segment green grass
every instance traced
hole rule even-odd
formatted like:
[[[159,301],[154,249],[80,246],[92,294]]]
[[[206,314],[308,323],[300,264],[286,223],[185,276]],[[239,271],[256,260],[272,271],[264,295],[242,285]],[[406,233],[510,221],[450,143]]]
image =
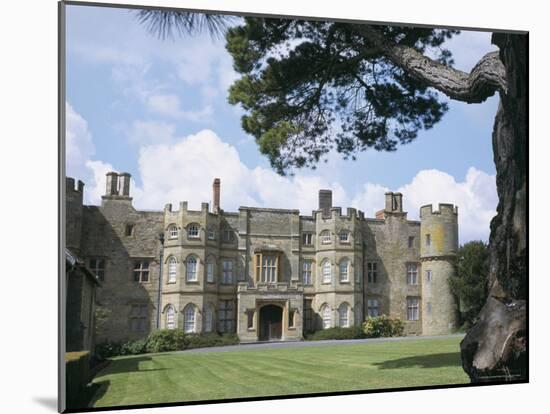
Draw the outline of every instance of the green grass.
[[[467,383],[468,378],[461,368],[459,345],[460,337],[450,338],[346,345],[348,344],[311,347],[205,353],[174,353],[152,354],[117,358],[94,378],[95,394],[91,404],[95,407],[189,401],[243,397],[249,397],[405,387]]]

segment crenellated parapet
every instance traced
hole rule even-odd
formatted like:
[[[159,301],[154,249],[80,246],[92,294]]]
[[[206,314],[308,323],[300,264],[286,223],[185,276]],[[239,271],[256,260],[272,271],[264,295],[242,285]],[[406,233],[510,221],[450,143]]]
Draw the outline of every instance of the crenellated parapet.
[[[452,204],[444,203],[440,203],[437,210],[434,210],[432,204],[420,207],[421,235],[421,258],[455,256],[458,249],[458,208]]]

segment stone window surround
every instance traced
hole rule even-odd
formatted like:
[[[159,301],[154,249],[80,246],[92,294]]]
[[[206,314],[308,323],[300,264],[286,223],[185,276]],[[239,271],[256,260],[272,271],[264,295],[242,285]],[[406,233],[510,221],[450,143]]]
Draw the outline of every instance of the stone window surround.
[[[320,275],[321,273],[321,284],[330,284],[332,281],[332,264],[328,258],[321,260],[321,264],[320,266],[321,270]],[[328,267],[325,266],[328,264]],[[328,272],[325,271],[328,269]]]
[[[322,230],[319,236],[321,241],[322,246],[323,245],[327,245],[332,243],[332,236],[330,231],[328,230]]]
[[[167,227],[168,239],[170,240],[174,240],[178,238],[179,234],[179,230],[176,224],[172,223]]]
[[[313,280],[314,260],[312,259],[303,259],[302,262],[302,283],[306,286],[312,286],[313,284]],[[304,276],[307,274],[305,273],[309,274],[309,283],[306,283],[306,279]],[[307,263],[310,266],[306,266]]]
[[[149,258],[132,258],[132,270],[131,268],[132,281],[139,283],[151,283],[151,263],[153,260]],[[144,274],[147,274],[147,280],[142,280]],[[138,280],[136,278],[136,273],[139,273]],[[144,266],[145,262],[148,265]],[[137,265],[139,262],[139,268]]]
[[[320,317],[321,315],[322,325],[322,329],[328,329],[332,327],[332,310],[328,304],[327,303],[323,303],[319,309]]]
[[[183,327],[184,329],[184,333],[197,333],[197,321],[199,316],[198,313],[198,309],[196,305],[192,303],[188,303],[183,309],[184,321]]]
[[[414,286],[419,284],[418,275],[418,269],[419,267],[417,262],[407,262],[406,265],[406,279],[407,285],[411,285]]]
[[[346,302],[342,302],[338,307],[338,326],[341,327],[349,327],[350,325],[350,314],[351,306]],[[342,312],[344,307],[345,307],[345,313]],[[342,317],[345,316],[345,318]]]
[[[216,232],[213,226],[211,226],[208,228],[207,235],[208,240],[215,240],[216,238]]]
[[[191,254],[186,257],[185,263],[185,269],[186,267],[185,275],[185,279],[186,283],[199,283],[199,272],[200,260],[195,254]],[[191,273],[193,262],[194,259],[194,271],[195,272]]]
[[[172,284],[176,283],[177,279],[177,264],[178,262],[176,257],[172,255],[171,255],[167,258],[166,262],[168,266],[167,267],[167,278],[166,283],[168,284]],[[173,278],[171,277],[173,274]],[[173,268],[170,267],[173,266]]]
[[[420,298],[417,296],[411,296],[406,298],[407,304],[407,320],[410,321],[416,321],[420,320]]]
[[[341,230],[339,234],[339,242],[343,244],[350,244],[351,242],[351,232],[347,230]],[[345,238],[344,239],[341,237],[345,236]]]
[[[374,261],[370,262],[367,262],[367,283],[371,283],[374,284],[378,282],[378,262]]]
[[[187,235],[188,239],[200,239],[200,232],[201,228],[199,224],[197,223],[191,223],[187,225]]]
[[[222,278],[221,276],[220,284],[226,285],[230,285],[234,284],[234,278],[235,260],[232,258],[222,258],[221,261],[222,265],[221,272]],[[231,265],[226,267],[225,264],[227,263],[231,263]],[[229,277],[230,278],[226,278],[226,272]]]
[[[344,283],[347,284],[351,283],[350,274],[350,268],[352,268],[353,267],[351,261],[346,257],[342,258],[338,264],[339,274],[339,279],[340,283]],[[342,265],[345,261],[346,263],[346,274],[345,272],[346,279],[342,279]]]
[[[371,317],[375,317],[380,315],[380,302],[378,297],[367,297],[367,315]]]
[[[302,245],[305,246],[311,247],[314,245],[313,240],[314,233],[312,232],[303,232],[302,235]]]
[[[208,256],[206,262],[206,282],[211,284],[215,283],[215,276],[216,266],[215,259],[214,259],[210,256]]]
[[[168,329],[175,329],[177,328],[176,315],[176,311],[175,307],[171,304],[167,304],[164,309],[163,313],[165,313],[165,328]],[[172,319],[171,323],[170,319]],[[169,326],[172,325],[171,327]]]
[[[207,332],[212,332],[215,325],[215,308],[212,304],[208,303],[205,307],[204,314],[204,331]]]

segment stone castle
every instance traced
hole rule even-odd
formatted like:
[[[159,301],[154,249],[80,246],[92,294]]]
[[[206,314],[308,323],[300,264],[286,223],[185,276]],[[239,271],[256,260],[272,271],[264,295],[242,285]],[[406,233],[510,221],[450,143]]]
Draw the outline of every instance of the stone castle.
[[[332,191],[319,190],[319,208],[310,216],[300,215],[298,210],[240,207],[237,212],[225,212],[220,205],[220,179],[215,179],[213,185],[213,206],[203,202],[200,211],[189,210],[186,202],[181,202],[177,211],[168,203],[162,211],[138,211],[132,205],[129,174],[109,172],[101,206],[83,205],[84,183],[66,178],[66,246],[82,259],[101,282],[96,301],[109,312],[95,341],[122,341],[144,337],[156,329],[181,329],[188,333],[220,332],[238,334],[241,342],[272,340],[301,340],[306,332],[333,327],[359,326],[367,316],[388,315],[404,320],[406,334],[446,334],[456,329],[456,305],[447,281],[455,272],[454,263],[458,247],[457,208],[450,204],[440,204],[436,211],[429,205],[420,208],[420,221],[407,220],[400,193],[385,193],[385,208],[377,212],[375,218],[366,218],[362,212],[350,207],[344,216],[341,207],[332,207]]]

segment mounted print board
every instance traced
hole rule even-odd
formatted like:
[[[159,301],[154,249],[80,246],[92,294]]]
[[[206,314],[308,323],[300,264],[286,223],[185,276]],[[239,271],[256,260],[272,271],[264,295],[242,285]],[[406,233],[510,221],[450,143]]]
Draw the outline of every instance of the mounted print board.
[[[319,18],[69,2],[60,2],[60,218],[60,411],[69,412],[319,396],[528,382],[527,311],[527,80],[528,33],[523,32]]]

